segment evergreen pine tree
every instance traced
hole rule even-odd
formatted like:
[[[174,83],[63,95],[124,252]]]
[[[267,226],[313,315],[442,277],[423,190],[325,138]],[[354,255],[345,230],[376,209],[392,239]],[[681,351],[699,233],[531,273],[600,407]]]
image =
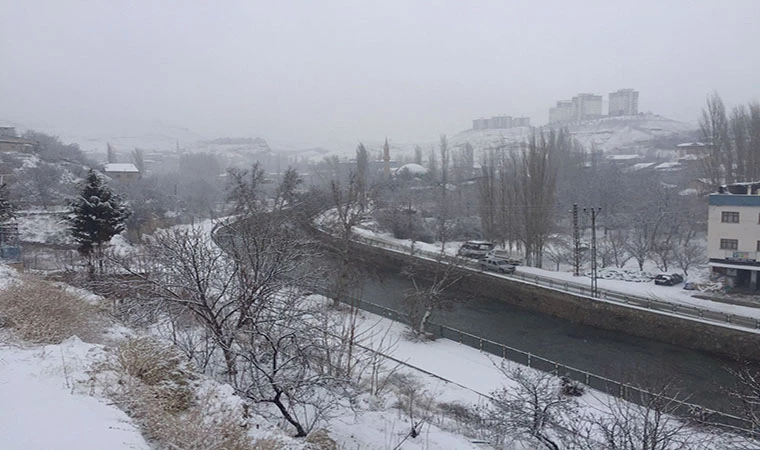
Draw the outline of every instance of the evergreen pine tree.
[[[113,236],[123,231],[125,227],[125,222],[131,212],[118,196],[113,193],[99,176],[91,169],[88,173],[81,190],[79,196],[69,202],[72,212],[68,220],[73,237],[79,245],[78,250],[82,255],[87,257],[90,273],[94,272],[93,258],[97,259],[102,270],[103,245],[109,242]]]

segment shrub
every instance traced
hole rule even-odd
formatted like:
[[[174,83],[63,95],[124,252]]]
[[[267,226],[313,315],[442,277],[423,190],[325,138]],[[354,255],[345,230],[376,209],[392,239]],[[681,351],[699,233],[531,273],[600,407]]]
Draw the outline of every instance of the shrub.
[[[570,378],[567,375],[560,378],[561,382],[561,388],[562,394],[568,396],[572,396],[579,397],[583,395],[585,391],[585,387],[580,383]]]
[[[21,282],[15,283],[0,292],[0,316],[5,326],[13,329],[20,338],[34,343],[57,344],[74,335],[86,340],[96,336],[102,330],[103,322],[96,307],[89,303],[81,296],[65,290],[63,287],[37,280],[26,279]]]

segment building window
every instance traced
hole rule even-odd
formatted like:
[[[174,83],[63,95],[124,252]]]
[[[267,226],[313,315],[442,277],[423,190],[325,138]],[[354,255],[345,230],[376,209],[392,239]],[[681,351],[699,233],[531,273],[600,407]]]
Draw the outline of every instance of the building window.
[[[757,241],[757,248],[756,250],[760,252],[760,241]]]
[[[739,212],[735,212],[725,211],[721,213],[721,222],[726,223],[739,223]]]
[[[736,239],[721,239],[720,242],[720,249],[729,250],[737,250],[738,248],[738,240]]]

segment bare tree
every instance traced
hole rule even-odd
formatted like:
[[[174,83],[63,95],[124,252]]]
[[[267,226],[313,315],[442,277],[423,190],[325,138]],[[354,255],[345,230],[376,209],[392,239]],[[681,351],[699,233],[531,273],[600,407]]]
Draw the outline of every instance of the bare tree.
[[[132,152],[132,161],[141,176],[145,176],[145,165],[144,150],[136,148]]]
[[[267,181],[264,170],[258,162],[252,165],[250,170],[244,169],[232,168],[228,170],[229,182],[227,189],[227,200],[233,203],[233,210],[235,214],[251,214],[265,209],[265,195],[264,186]]]
[[[601,240],[602,254],[609,254],[608,258],[612,261],[617,268],[621,268],[631,259],[631,255],[625,250],[627,235],[623,229],[620,228],[608,229]]]
[[[559,154],[567,138],[561,130],[559,134],[552,130],[547,134],[543,132],[534,133],[530,138],[520,157],[520,165],[521,169],[514,181],[518,200],[522,208],[521,213],[523,217],[523,242],[526,254],[526,264],[537,267],[541,267],[544,244],[552,225],[551,217],[555,204],[556,186]]]
[[[303,301],[297,293],[282,291],[276,300],[268,304],[246,330],[241,333],[246,337],[240,343],[239,355],[242,363],[236,382],[240,393],[254,402],[273,404],[280,414],[296,431],[295,437],[304,437],[321,421],[326,420],[338,401],[338,395],[332,391],[347,383],[348,379],[336,377],[329,372],[318,370],[317,361],[324,361],[327,348],[322,337],[323,331],[315,317],[326,312],[322,309]]]
[[[404,299],[409,317],[412,333],[419,337],[427,337],[425,326],[428,319],[435,310],[447,308],[453,303],[453,299],[447,294],[448,290],[462,279],[463,275],[461,268],[463,263],[461,257],[454,258],[446,257],[442,251],[436,258],[435,266],[432,271],[424,268],[418,263],[410,264],[403,269],[403,273],[411,280],[414,287],[406,292]]]
[[[439,211],[437,236],[441,244],[441,251],[444,252],[444,244],[447,240],[448,236],[447,229],[447,221],[449,218],[449,205],[447,193],[449,181],[448,177],[450,157],[448,142],[446,135],[441,135],[439,149],[441,160],[440,194],[439,205]]]
[[[688,275],[688,270],[694,266],[705,262],[705,248],[701,243],[691,240],[675,248],[674,255],[675,261],[687,277]]]
[[[560,269],[560,264],[572,264],[574,256],[573,248],[569,240],[559,237],[548,240],[547,245],[544,252],[548,259],[554,263],[558,272]]]
[[[688,419],[679,418],[674,414],[682,405],[667,394],[669,390],[666,386],[661,389],[646,393],[642,392],[636,403],[613,397],[606,403],[604,412],[595,413],[585,417],[579,426],[581,430],[576,435],[577,448],[592,450],[603,449],[636,450],[704,450],[720,448],[716,445],[723,442],[724,438],[707,430],[697,430]]]
[[[116,150],[110,143],[107,143],[107,162],[110,163],[117,163],[118,161]]]
[[[24,176],[20,177],[19,181],[12,186],[14,196],[18,198],[25,203],[29,203],[41,206],[44,210],[53,205],[61,203],[61,189],[65,195],[74,193],[70,188],[66,191],[68,183],[61,183],[61,178],[63,171],[59,165],[41,162],[37,165],[29,168],[24,171]]]
[[[423,161],[423,153],[422,148],[418,145],[416,145],[414,151],[414,163],[420,165],[422,165]]]
[[[708,145],[708,153],[701,161],[703,174],[714,189],[725,183],[732,183],[734,179],[734,165],[735,157],[730,135],[730,128],[724,103],[716,92],[707,98],[707,107],[703,109],[699,124],[703,141]]]
[[[334,306],[338,306],[341,301],[345,301],[351,288],[360,278],[357,272],[357,266],[352,263],[352,255],[351,248],[354,235],[354,227],[360,223],[366,215],[370,212],[362,202],[358,201],[358,191],[359,187],[356,176],[352,172],[346,185],[342,186],[339,181],[332,181],[332,198],[336,218],[333,222],[333,233],[338,239],[338,246],[337,250],[338,258],[337,276],[330,278],[335,281],[332,290],[332,297],[334,301]]]
[[[570,430],[571,418],[577,414],[577,404],[574,398],[564,395],[561,389],[560,380],[552,374],[538,372],[522,368],[511,368],[503,365],[499,368],[510,383],[510,387],[505,386],[491,393],[491,402],[484,415],[485,426],[489,429],[498,445],[502,445],[511,440],[525,445],[552,450],[566,448],[563,443],[569,442],[572,435]]]

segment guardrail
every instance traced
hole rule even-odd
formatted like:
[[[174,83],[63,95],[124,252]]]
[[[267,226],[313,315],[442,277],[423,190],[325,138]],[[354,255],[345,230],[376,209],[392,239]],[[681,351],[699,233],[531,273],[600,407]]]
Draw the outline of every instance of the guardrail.
[[[689,319],[696,319],[722,325],[730,325],[738,328],[757,332],[760,328],[760,319],[671,302],[663,300],[622,293],[605,289],[598,289],[598,298],[626,306],[632,306],[662,313],[674,314]],[[543,287],[562,291],[583,296],[592,297],[590,286],[585,286],[579,283],[575,283],[535,274],[529,274],[518,271],[510,275],[504,275],[486,272],[495,276],[501,276],[518,281],[531,283]],[[380,247],[407,254],[412,254],[410,247],[364,236],[356,236],[355,241],[371,246]],[[438,260],[440,259],[440,254],[415,248],[413,255]],[[463,265],[470,270],[481,272],[476,263],[467,262]],[[455,259],[450,256],[445,259]]]
[[[695,404],[651,392],[633,385],[617,381],[570,366],[456,329],[429,321],[426,329],[437,337],[451,340],[516,363],[559,376],[564,376],[591,388],[643,406],[650,404],[653,399],[658,398],[665,404],[671,405],[669,412],[680,417],[686,417],[698,423],[706,425],[717,425],[732,431],[743,433],[749,431],[757,437],[753,422],[737,416],[703,407]],[[350,298],[345,302],[365,311],[408,325],[408,317],[401,312],[356,298]]]

